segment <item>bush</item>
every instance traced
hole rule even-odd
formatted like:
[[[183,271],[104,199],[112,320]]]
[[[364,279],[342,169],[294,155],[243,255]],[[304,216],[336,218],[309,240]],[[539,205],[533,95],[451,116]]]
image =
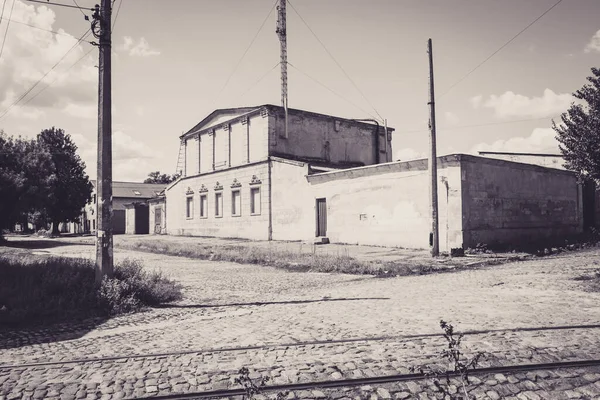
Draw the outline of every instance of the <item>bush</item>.
[[[95,284],[94,262],[86,259],[64,258],[57,257],[43,258],[19,255],[8,256],[3,254],[0,259],[0,325],[36,325],[92,317],[103,317],[136,311],[145,306],[152,306],[182,299],[181,285],[157,273],[147,273],[137,261],[124,261],[116,266],[113,279],[105,279],[98,288]]]
[[[110,315],[126,313],[137,310],[142,306],[154,306],[179,300],[182,298],[181,285],[172,281],[159,272],[146,272],[139,261],[125,260],[115,268],[114,278],[111,279],[105,278],[99,290],[99,297],[103,307]]]

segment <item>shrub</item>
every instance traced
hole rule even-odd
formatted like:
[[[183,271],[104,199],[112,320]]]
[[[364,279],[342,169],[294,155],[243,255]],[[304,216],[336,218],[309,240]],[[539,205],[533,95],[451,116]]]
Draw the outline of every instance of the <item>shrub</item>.
[[[36,325],[90,317],[103,317],[136,311],[145,306],[152,306],[182,299],[181,285],[158,273],[150,273],[145,271],[140,263],[135,261],[124,261],[116,266],[113,279],[105,279],[98,288],[95,284],[94,262],[86,259],[52,257],[44,258],[19,255],[0,255],[0,325]]]

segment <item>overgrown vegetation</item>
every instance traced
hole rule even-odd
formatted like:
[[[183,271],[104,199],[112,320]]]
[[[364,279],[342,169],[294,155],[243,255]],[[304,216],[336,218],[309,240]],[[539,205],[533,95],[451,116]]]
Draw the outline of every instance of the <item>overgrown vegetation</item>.
[[[0,326],[12,326],[42,325],[55,322],[70,321],[92,317],[103,317],[136,311],[146,306],[152,306],[182,299],[181,286],[159,273],[145,271],[139,262],[126,260],[116,266],[114,278],[104,280],[99,288],[94,284],[94,262],[86,259],[25,257],[21,254],[0,256]]]
[[[222,261],[269,266],[292,271],[332,272],[362,275],[371,275],[386,277],[416,275],[457,270],[458,266],[450,268],[444,264],[433,261],[409,260],[397,262],[376,262],[362,261],[350,256],[347,252],[335,254],[318,254],[314,246],[311,252],[275,249],[249,245],[209,245],[168,242],[157,239],[152,241],[141,241],[115,243],[116,247],[133,250],[213,261]],[[490,259],[483,263],[499,263],[501,259],[494,260]]]
[[[486,357],[485,353],[479,352],[470,357],[465,356],[461,349],[461,345],[464,334],[456,334],[452,325],[441,319],[440,326],[444,333],[443,335],[447,343],[447,347],[440,352],[440,361],[447,367],[441,367],[438,365],[416,366],[410,367],[411,372],[418,372],[432,378],[433,383],[437,390],[444,395],[444,398],[448,398],[452,400],[470,400],[475,398],[469,395],[469,374],[476,369],[481,359]],[[457,377],[460,388],[452,384],[451,377]]]
[[[247,367],[242,367],[238,372],[238,377],[235,378],[235,383],[243,387],[244,393],[241,400],[251,400],[255,399],[255,396],[259,395],[265,387],[266,383],[271,379],[267,375],[266,377],[260,376],[254,380],[250,378],[250,373]],[[280,392],[272,397],[275,400],[282,400],[288,397],[289,392]]]

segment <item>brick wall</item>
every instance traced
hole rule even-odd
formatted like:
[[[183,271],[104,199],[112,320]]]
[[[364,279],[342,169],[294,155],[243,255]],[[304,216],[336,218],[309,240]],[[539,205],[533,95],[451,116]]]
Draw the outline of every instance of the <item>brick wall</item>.
[[[166,190],[166,214],[168,218],[166,229],[169,234],[181,235],[227,237],[236,237],[267,240],[268,236],[268,169],[267,162],[263,162],[183,179]],[[250,190],[253,186],[260,189],[260,212],[256,215],[250,215]],[[241,216],[232,216],[232,190],[241,190]],[[221,218],[215,215],[215,193],[221,193],[223,207]],[[206,195],[208,203],[206,217],[200,217],[200,195]],[[192,197],[193,213],[189,219],[186,215],[186,197]],[[217,182],[222,189],[216,190]]]

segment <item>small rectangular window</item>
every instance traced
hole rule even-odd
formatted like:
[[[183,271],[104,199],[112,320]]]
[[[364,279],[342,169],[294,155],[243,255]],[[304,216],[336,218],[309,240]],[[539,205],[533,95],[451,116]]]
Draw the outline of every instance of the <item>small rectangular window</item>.
[[[232,216],[240,216],[241,214],[241,194],[240,190],[234,190],[236,191],[232,191]]]
[[[189,219],[193,218],[193,197],[191,196],[186,198],[186,218]]]
[[[200,218],[207,218],[208,216],[208,206],[207,195],[201,195],[200,198]]]
[[[251,215],[260,215],[261,211],[260,192],[260,188],[256,187],[257,188],[251,188],[250,191],[250,209]]]
[[[222,193],[216,193],[215,196],[215,216],[217,217],[221,217],[223,216],[222,211],[223,213],[223,208]]]

